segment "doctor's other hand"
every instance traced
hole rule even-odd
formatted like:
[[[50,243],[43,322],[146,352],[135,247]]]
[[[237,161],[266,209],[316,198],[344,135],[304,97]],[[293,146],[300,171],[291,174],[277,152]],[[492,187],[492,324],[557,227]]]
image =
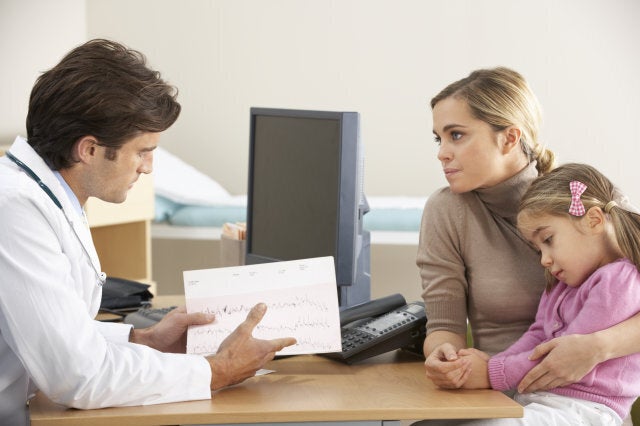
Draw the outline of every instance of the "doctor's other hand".
[[[469,359],[458,356],[455,347],[448,343],[444,343],[433,350],[427,357],[425,361],[425,366],[426,376],[430,379],[439,387],[447,389],[456,389],[462,387],[468,378],[471,372],[471,364]]]
[[[148,328],[134,329],[130,341],[136,343],[144,344],[162,352],[181,353],[186,353],[187,333],[188,327],[192,325],[202,325],[210,323],[216,318],[213,314],[197,313],[187,313],[185,306],[180,306],[167,313],[159,322]]]
[[[255,339],[252,334],[254,329],[264,316],[268,307],[263,303],[259,303],[252,308],[245,321],[238,326],[220,345],[216,354],[207,358],[211,366],[212,376],[210,389],[215,390],[234,384],[239,383],[250,377],[254,376],[257,370],[261,369],[266,363],[274,358],[276,352],[296,343],[296,339],[289,337],[269,340]]]

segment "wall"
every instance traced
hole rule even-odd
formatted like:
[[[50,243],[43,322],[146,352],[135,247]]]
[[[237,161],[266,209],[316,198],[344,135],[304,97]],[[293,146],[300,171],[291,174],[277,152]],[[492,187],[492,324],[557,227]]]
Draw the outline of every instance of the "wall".
[[[86,15],[85,0],[0,0],[0,7],[0,107],[0,145],[11,144],[17,134],[26,136],[25,123],[31,89],[37,77],[44,71],[56,64],[67,51],[86,40]]]
[[[505,65],[523,72],[538,95],[545,110],[543,137],[558,154],[560,161],[581,161],[593,163],[623,187],[640,205],[640,168],[636,166],[640,145],[640,57],[636,40],[640,40],[640,2],[633,0],[457,0],[439,1],[417,0],[191,0],[179,2],[174,0],[0,0],[0,145],[8,143],[23,130],[29,92],[38,74],[54,65],[67,50],[91,37],[112,37],[144,52],[152,65],[179,88],[183,113],[176,125],[164,134],[162,145],[220,182],[235,194],[246,192],[249,107],[258,106],[360,111],[365,157],[365,191],[370,195],[427,195],[445,182],[435,157],[428,100],[442,88],[475,68]],[[406,280],[375,274],[389,291],[399,286],[419,290],[408,282],[415,276],[413,247],[401,255]],[[392,259],[393,255],[379,252],[378,259]]]
[[[192,0],[178,3],[171,0],[87,0],[89,36],[114,37],[147,53],[152,64],[179,88],[184,111],[178,123],[165,134],[163,146],[216,179],[233,193],[246,193],[249,107],[256,106],[348,110],[359,110],[366,158],[365,189],[369,195],[427,195],[445,182],[435,157],[428,100],[444,86],[475,68],[506,65],[523,72],[537,93],[546,113],[543,136],[562,161],[583,161],[595,164],[640,202],[640,188],[632,184],[640,179],[640,168],[634,166],[640,147],[640,57],[637,42],[640,38],[640,2],[633,0],[483,0],[426,1],[422,0],[329,0],[319,1],[277,0]]]
[[[640,2],[633,0],[544,0],[527,2],[522,0],[453,0],[445,2],[416,0],[329,0],[310,2],[291,0],[192,0],[179,3],[173,0],[29,0],[3,0],[0,4],[0,52],[4,66],[0,67],[0,144],[10,143],[16,134],[23,133],[29,92],[37,75],[56,63],[65,52],[89,37],[102,36],[118,39],[146,53],[151,64],[161,70],[166,78],[178,86],[184,111],[179,121],[162,139],[165,147],[219,181],[233,193],[246,193],[248,137],[248,111],[251,106],[352,110],[362,113],[362,136],[365,147],[365,189],[369,195],[427,195],[444,183],[432,140],[428,99],[445,85],[478,67],[508,65],[525,74],[543,104],[545,115],[543,137],[563,161],[585,161],[598,166],[640,203],[640,188],[633,185],[640,177],[640,168],[634,166],[640,147],[640,80],[636,77],[640,64],[636,41],[640,39]]]

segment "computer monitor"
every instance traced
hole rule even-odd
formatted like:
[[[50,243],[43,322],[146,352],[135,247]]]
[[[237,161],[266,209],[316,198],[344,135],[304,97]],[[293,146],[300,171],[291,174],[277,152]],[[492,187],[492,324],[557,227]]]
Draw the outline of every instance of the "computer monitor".
[[[359,137],[359,114],[355,112],[339,112],[262,108],[250,108],[250,133],[246,260],[247,264],[328,256],[334,257],[340,307],[352,306],[370,300],[370,234],[362,229],[363,216],[368,210],[362,182],[363,158]]]

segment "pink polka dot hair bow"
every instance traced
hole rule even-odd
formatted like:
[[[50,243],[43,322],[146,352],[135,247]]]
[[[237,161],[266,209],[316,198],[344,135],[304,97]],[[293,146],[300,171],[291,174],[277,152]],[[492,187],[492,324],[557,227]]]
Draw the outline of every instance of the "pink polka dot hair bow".
[[[571,203],[569,209],[569,214],[576,216],[581,216],[585,214],[585,208],[581,200],[581,195],[586,191],[587,187],[584,183],[577,181],[570,181]]]

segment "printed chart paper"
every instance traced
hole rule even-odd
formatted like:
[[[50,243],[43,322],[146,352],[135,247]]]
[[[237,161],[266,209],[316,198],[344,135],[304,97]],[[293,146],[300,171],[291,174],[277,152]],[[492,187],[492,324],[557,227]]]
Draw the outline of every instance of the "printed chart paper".
[[[215,353],[222,342],[245,318],[252,307],[261,301],[267,305],[266,314],[254,330],[254,337],[264,339],[295,337],[298,344],[282,349],[277,355],[288,355],[336,352],[341,350],[341,337],[338,300],[333,256],[308,259],[232,267],[187,271],[183,272],[187,311],[211,313],[217,317],[212,324],[189,327],[187,338],[187,353],[206,355]]]

